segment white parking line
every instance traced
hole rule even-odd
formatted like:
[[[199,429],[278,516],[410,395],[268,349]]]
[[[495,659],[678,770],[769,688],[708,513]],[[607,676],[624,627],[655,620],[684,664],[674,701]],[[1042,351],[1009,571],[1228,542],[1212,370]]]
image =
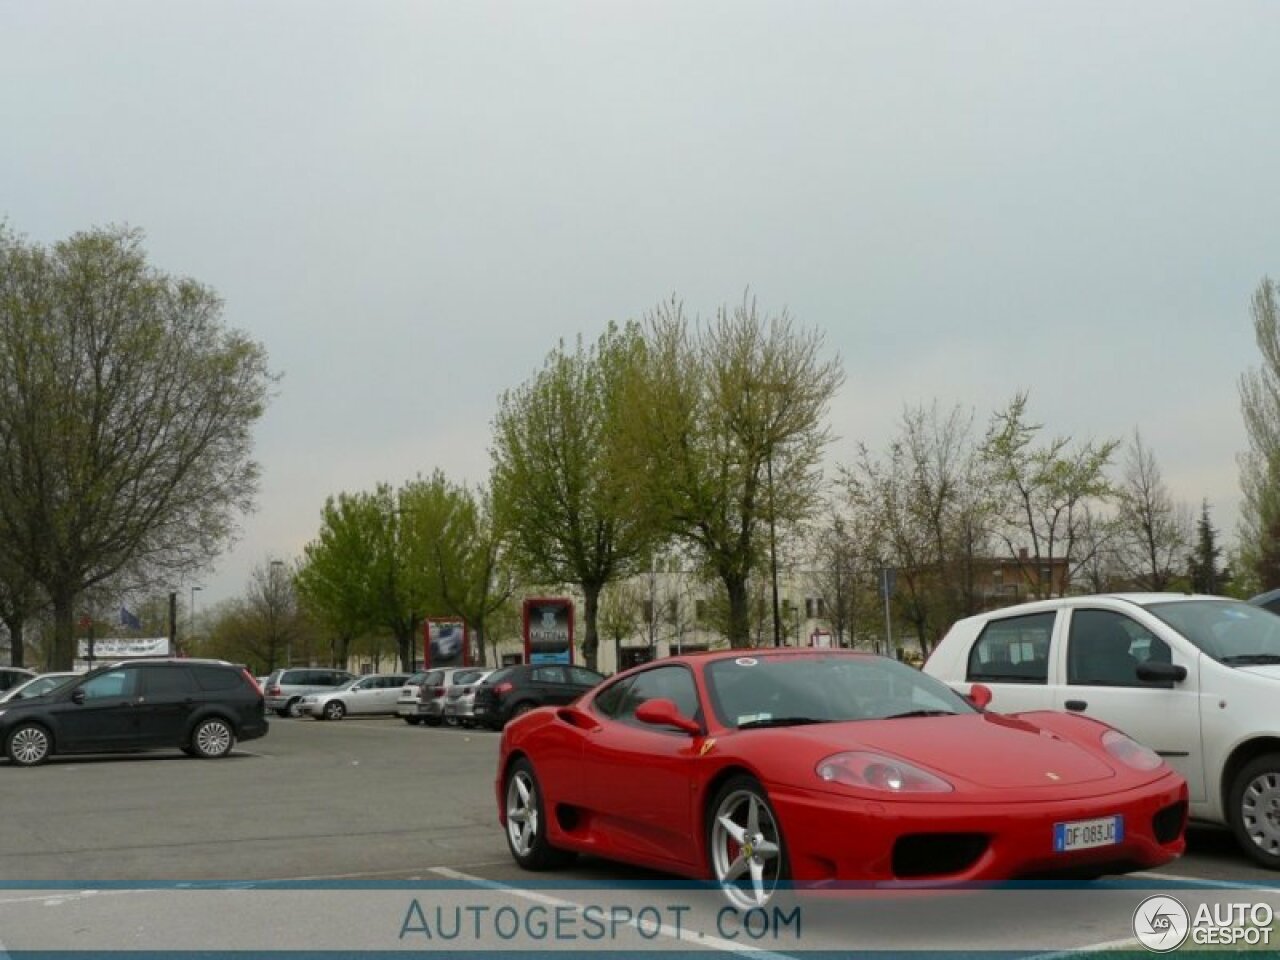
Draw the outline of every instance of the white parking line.
[[[794,960],[789,956],[694,931],[663,924],[657,928],[659,934],[682,943],[693,943],[699,946],[750,957],[754,960]],[[465,873],[448,867],[435,867],[429,871],[442,877],[476,885],[484,889],[499,890],[506,894],[546,906],[571,909],[580,914],[586,909],[585,905],[512,886],[508,884]],[[626,925],[639,929],[639,921],[633,920]]]
[[[1280,887],[1261,886],[1255,883],[1236,881],[1229,881],[1151,871],[1137,871],[1125,876],[1129,877],[1160,880],[1167,880],[1176,882],[1197,884],[1205,887],[1227,889],[1252,889],[1268,893],[1280,893]]]

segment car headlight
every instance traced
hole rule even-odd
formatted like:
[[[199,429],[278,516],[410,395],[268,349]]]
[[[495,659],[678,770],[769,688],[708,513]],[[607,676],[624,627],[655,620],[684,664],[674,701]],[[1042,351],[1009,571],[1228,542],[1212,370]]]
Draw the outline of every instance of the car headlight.
[[[1142,771],[1150,771],[1162,766],[1163,759],[1154,751],[1116,730],[1109,730],[1102,734],[1102,742],[1109,754],[1131,768]]]
[[[900,759],[868,751],[849,751],[827,757],[818,764],[815,771],[820,779],[862,789],[895,794],[918,793],[944,793],[953,791],[953,786],[937,775]]]

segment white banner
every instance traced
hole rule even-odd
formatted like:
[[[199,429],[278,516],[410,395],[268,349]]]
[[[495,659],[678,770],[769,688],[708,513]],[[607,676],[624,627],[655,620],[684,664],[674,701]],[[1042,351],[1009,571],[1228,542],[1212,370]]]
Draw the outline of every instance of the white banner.
[[[93,654],[95,661],[145,657],[170,657],[170,646],[168,637],[157,638],[111,638],[95,639],[93,647]],[[78,656],[80,660],[87,660],[89,653],[89,643],[87,639],[79,639]]]

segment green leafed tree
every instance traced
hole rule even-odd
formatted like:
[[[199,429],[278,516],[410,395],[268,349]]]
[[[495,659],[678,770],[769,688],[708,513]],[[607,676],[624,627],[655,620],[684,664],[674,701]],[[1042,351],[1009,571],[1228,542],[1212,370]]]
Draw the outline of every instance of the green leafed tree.
[[[253,426],[263,414],[272,380],[262,346],[222,322],[222,303],[213,290],[193,280],[170,276],[149,264],[138,232],[122,229],[90,230],[48,247],[30,243],[0,228],[0,550],[49,596],[54,617],[53,669],[69,669],[73,660],[77,600],[88,590],[126,575],[177,580],[182,573],[206,565],[233,536],[238,517],[252,506],[259,469],[251,456]]]
[[[500,624],[516,585],[501,530],[495,518],[492,499],[487,490],[476,490],[447,480],[439,470],[428,480],[412,485],[405,501],[405,516],[413,560],[428,572],[436,605],[429,613],[460,617],[467,623],[482,664],[496,665],[496,639],[491,628]]]
[[[300,602],[330,638],[330,657],[333,665],[345,667],[353,642],[374,627],[377,612],[374,572],[384,562],[386,523],[378,500],[372,496],[343,494],[327,499],[322,511],[320,531],[315,539],[307,544],[295,577]]]
[[[616,445],[632,412],[624,406],[622,389],[642,350],[639,328],[610,326],[593,345],[558,346],[531,380],[502,396],[494,425],[491,490],[499,523],[509,534],[513,561],[531,582],[576,584],[583,592],[583,653],[590,668],[597,664],[599,599],[606,585],[633,572],[646,555],[652,529],[639,501],[631,497],[617,470],[619,459]]]
[[[1239,530],[1239,550],[1242,578],[1253,582],[1260,591],[1280,587],[1280,305],[1277,298],[1277,285],[1265,277],[1253,296],[1252,312],[1255,340],[1262,357],[1262,365],[1243,374],[1239,385],[1242,409],[1249,449],[1238,458],[1243,498]]]
[[[1082,555],[1086,542],[1082,534],[1091,505],[1110,499],[1115,491],[1105,473],[1119,442],[1114,440],[1073,443],[1070,437],[1056,437],[1041,445],[1036,444],[1042,425],[1028,422],[1026,410],[1027,393],[1018,393],[1006,408],[994,415],[981,452],[989,467],[993,492],[1000,505],[995,531],[1019,566],[1027,589],[1038,598],[1053,594],[1057,585],[1040,572],[1053,569],[1053,560],[1064,560],[1069,574],[1088,558]]]
[[[721,308],[710,322],[690,321],[678,300],[663,304],[646,318],[644,351],[627,382],[626,415],[620,422],[619,473],[632,485],[635,502],[644,506],[659,532],[684,542],[706,571],[722,583],[727,610],[726,635],[732,646],[751,644],[749,581],[766,556],[769,521],[784,527],[805,521],[820,504],[821,458],[832,436],[825,421],[828,408],[844,379],[839,359],[824,357],[824,339],[817,331],[799,327],[786,312],[766,317],[749,296],[739,306]]]

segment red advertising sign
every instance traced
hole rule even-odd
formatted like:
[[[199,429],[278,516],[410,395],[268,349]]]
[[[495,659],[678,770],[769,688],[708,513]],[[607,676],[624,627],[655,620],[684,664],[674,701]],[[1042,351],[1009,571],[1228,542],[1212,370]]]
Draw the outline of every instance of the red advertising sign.
[[[444,668],[469,666],[472,661],[470,647],[469,628],[464,620],[449,618],[428,618],[423,624],[424,668]]]

